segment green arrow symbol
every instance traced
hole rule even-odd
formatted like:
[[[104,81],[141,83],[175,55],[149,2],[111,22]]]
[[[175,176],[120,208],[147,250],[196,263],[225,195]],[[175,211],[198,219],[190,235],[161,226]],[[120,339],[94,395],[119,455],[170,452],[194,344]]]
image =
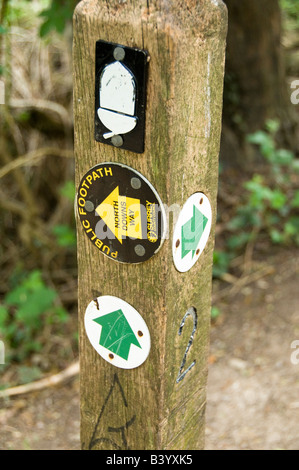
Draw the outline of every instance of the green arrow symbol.
[[[182,241],[181,248],[182,246],[181,255],[182,259],[192,250],[192,258],[194,257],[198,244],[201,238],[206,226],[208,219],[197,209],[195,205],[193,205],[193,214],[192,218],[183,225],[181,229],[181,235]]]
[[[131,327],[121,309],[118,310],[94,319],[95,322],[102,326],[101,337],[100,335],[99,344],[126,360],[127,360],[129,355],[131,344],[133,344],[140,348],[141,347]]]

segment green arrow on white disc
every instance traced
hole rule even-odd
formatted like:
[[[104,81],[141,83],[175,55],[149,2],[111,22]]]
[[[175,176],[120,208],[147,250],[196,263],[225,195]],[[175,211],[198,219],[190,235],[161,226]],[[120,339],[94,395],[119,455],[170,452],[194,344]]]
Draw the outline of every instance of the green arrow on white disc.
[[[150,334],[146,324],[140,314],[130,305],[122,299],[112,296],[101,296],[91,302],[88,306],[85,313],[85,330],[91,344],[101,357],[114,366],[126,369],[131,369],[139,366],[147,359],[150,349]]]
[[[196,192],[185,203],[180,213],[174,229],[172,248],[173,258],[176,269],[180,272],[187,272],[192,268],[202,253],[209,238],[212,220],[212,212],[210,202],[206,195],[200,192]]]

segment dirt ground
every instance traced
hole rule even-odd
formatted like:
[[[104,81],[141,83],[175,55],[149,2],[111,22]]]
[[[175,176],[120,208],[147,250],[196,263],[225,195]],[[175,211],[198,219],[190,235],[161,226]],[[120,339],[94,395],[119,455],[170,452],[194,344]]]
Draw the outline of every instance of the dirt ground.
[[[292,342],[299,339],[299,250],[289,252],[284,250],[265,261],[266,267],[271,267],[267,274],[256,276],[256,281],[250,282],[250,278],[239,288],[225,284],[215,284],[214,297],[219,295],[220,289],[230,289],[218,304],[222,313],[212,325],[207,396],[206,425],[206,450],[299,450],[299,364],[292,364],[291,355],[296,352],[291,346]],[[77,377],[67,384],[13,399],[9,403],[4,403],[0,412],[0,450],[63,450],[80,448],[79,429],[79,382]],[[299,354],[292,357],[299,359]]]
[[[291,355],[297,352],[291,348],[292,342],[299,339],[299,251],[290,253],[282,252],[276,257],[267,260],[267,264],[274,267],[272,274],[259,279],[255,283],[245,286],[238,294],[222,305],[223,315],[211,330],[211,350],[207,396],[207,405],[206,450],[299,450],[299,364],[292,364]]]

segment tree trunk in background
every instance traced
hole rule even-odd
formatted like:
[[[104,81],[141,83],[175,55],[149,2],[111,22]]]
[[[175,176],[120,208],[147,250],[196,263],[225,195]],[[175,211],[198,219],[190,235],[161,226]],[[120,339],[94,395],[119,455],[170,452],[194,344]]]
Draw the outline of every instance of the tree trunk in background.
[[[222,139],[222,162],[239,166],[243,166],[245,162],[250,163],[252,159],[244,140],[247,134],[263,128],[267,119],[277,119],[281,122],[280,144],[296,149],[294,110],[290,101],[290,93],[287,88],[285,69],[281,40],[282,27],[281,12],[278,0],[252,0],[248,1],[232,0],[225,0],[229,14],[224,102],[223,128]],[[240,158],[240,154],[245,152],[246,158]]]

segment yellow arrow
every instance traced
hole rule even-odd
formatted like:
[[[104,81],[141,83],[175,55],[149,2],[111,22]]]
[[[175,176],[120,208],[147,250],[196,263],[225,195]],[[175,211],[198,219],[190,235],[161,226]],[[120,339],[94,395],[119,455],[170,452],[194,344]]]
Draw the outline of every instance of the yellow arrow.
[[[95,210],[118,240],[122,243],[124,238],[127,237],[138,239],[142,239],[142,232],[141,215],[140,200],[137,199],[119,195],[119,186],[117,186],[101,204]]]

